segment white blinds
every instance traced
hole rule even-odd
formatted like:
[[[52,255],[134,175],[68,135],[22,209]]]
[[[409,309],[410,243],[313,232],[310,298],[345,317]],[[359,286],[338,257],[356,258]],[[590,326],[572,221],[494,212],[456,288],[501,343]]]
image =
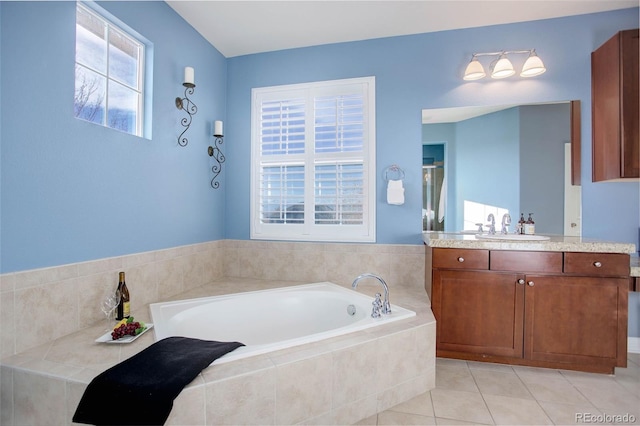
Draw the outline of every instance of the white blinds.
[[[341,81],[316,84],[257,89],[253,90],[252,195],[252,238],[271,238],[350,241],[371,240],[374,230],[375,179],[372,173],[374,168],[373,95],[373,78]]]

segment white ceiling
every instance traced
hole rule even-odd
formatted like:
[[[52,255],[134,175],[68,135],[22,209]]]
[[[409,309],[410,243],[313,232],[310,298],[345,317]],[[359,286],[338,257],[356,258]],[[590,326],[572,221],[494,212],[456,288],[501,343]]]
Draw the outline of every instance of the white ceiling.
[[[282,1],[262,0],[237,0],[233,1],[215,0],[172,0],[166,2],[227,58],[249,54],[325,44],[474,27],[584,14],[639,6],[639,0],[394,0],[286,0]]]

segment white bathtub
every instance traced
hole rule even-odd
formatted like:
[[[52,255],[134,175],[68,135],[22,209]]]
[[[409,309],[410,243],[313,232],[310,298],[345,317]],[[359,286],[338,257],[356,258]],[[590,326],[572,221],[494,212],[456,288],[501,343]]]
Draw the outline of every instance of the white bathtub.
[[[391,304],[392,314],[375,319],[371,317],[373,294],[383,289],[372,288],[370,296],[327,282],[202,298],[151,304],[150,308],[156,341],[171,336],[183,336],[207,340],[226,341],[239,341],[246,345],[216,360],[217,364],[337,336],[415,316],[415,312]]]

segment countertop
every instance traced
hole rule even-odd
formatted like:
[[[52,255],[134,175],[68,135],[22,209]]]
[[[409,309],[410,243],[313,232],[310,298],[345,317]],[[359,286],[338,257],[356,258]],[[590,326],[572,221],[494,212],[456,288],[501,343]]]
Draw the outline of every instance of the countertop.
[[[613,253],[630,254],[630,277],[640,277],[640,261],[634,244],[605,241],[578,237],[554,235],[549,235],[549,240],[537,241],[506,241],[479,239],[473,234],[463,233],[429,232],[423,232],[423,240],[426,245],[435,248],[456,248],[502,250],[541,251],[597,252],[602,253]]]
[[[629,254],[636,253],[635,244],[604,241],[571,236],[549,235],[550,240],[536,241],[508,241],[477,239],[474,234],[435,232],[423,232],[423,242],[431,247],[444,248],[457,248],[503,250],[542,251],[598,252],[603,253],[618,253]]]

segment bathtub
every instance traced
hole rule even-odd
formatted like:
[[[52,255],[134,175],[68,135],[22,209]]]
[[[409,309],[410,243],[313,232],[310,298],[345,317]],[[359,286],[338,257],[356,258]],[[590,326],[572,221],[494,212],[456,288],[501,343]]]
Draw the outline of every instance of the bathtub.
[[[239,341],[246,345],[216,360],[214,365],[341,335],[412,317],[416,313],[392,304],[392,313],[375,319],[371,317],[373,295],[378,289],[372,289],[370,296],[327,282],[281,288],[150,304],[150,308],[156,341],[171,336],[182,336],[207,340],[226,341]]]

